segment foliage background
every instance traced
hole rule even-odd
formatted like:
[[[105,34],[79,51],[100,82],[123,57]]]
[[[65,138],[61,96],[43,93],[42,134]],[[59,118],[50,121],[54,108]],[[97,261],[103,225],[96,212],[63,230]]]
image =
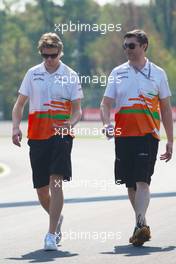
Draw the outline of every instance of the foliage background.
[[[150,42],[147,57],[155,63],[166,70],[172,92],[172,104],[176,106],[176,4],[176,0],[151,0],[148,5],[136,5],[132,2],[126,3],[117,0],[111,3],[104,5],[100,5],[96,2],[92,0],[34,0],[26,4],[24,9],[21,9],[21,1],[15,0],[5,0],[1,1],[0,18],[0,108],[1,118],[7,119],[11,119],[11,111],[17,96],[19,87],[26,71],[32,66],[41,62],[37,49],[37,44],[41,35],[46,32],[55,32],[55,24],[68,23],[72,20],[72,23],[99,24],[121,24],[122,30],[119,32],[108,32],[106,35],[99,32],[66,32],[62,35],[61,33],[56,31],[60,36],[64,43],[64,53],[63,62],[74,68],[81,75],[88,76],[103,75],[108,76],[113,67],[126,61],[122,48],[122,42],[124,33],[137,27],[145,30],[148,34]],[[84,94],[83,107],[98,107],[105,88],[101,83],[93,83],[89,84],[83,83]],[[24,115],[27,116],[27,110]]]

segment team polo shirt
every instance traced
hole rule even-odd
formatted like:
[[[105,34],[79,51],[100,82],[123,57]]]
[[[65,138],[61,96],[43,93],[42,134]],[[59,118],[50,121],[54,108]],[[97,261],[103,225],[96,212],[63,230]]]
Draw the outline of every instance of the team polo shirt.
[[[28,128],[28,139],[36,139],[38,140],[47,139],[56,134],[55,126],[62,126],[65,121],[70,119],[72,110],[72,101],[83,98],[83,95],[78,75],[73,70],[63,63],[61,63],[57,71],[51,74],[47,72],[44,63],[35,66],[29,69],[24,78],[18,93],[29,97],[29,105]]]
[[[154,64],[147,60],[144,68],[139,71],[137,71],[127,62],[113,69],[108,79],[108,83],[105,92],[104,96],[109,97],[115,99],[116,106],[115,123],[115,136],[143,136],[149,133],[153,134],[154,137],[159,139],[160,121],[160,117],[159,100],[166,98],[171,95],[167,79],[166,74],[163,69]]]

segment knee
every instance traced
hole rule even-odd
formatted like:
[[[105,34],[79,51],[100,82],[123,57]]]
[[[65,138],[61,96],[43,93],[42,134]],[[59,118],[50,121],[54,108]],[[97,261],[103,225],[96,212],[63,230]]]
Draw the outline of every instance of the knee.
[[[37,194],[40,201],[41,202],[46,202],[44,201],[48,200],[49,196],[49,190],[48,186],[46,187],[44,187],[37,189]]]
[[[128,187],[127,189],[129,194],[132,194],[136,192],[134,188],[132,187]]]
[[[51,177],[50,175],[50,187],[51,193],[53,191],[57,191],[62,189],[62,177],[56,175],[52,175]]]
[[[143,191],[148,191],[149,190],[149,186],[148,183],[144,182],[137,182],[136,184],[138,191],[139,189]]]

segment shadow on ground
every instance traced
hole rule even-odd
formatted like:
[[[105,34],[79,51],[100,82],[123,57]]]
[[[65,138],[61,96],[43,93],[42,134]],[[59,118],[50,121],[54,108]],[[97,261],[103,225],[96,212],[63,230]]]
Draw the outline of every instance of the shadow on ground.
[[[29,263],[44,263],[52,261],[57,261],[58,258],[74,257],[79,255],[76,253],[71,253],[68,251],[59,251],[61,250],[55,251],[45,251],[42,249],[34,251],[33,251],[29,253],[25,254],[18,258],[12,258],[14,257],[8,258],[5,259],[12,260],[17,263],[24,263],[23,261],[29,261]]]
[[[143,246],[139,247],[135,247],[131,245],[119,245],[121,246],[116,246],[114,247],[114,251],[110,252],[101,252],[101,254],[109,254],[111,255],[116,254],[120,254],[128,257],[133,256],[140,256],[151,255],[153,253],[157,253],[168,252],[176,249],[176,247],[174,246],[164,247],[166,248],[159,247]]]

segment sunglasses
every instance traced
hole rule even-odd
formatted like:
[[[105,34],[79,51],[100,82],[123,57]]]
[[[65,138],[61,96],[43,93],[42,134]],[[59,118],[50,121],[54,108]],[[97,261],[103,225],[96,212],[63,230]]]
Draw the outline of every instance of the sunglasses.
[[[44,59],[48,59],[50,56],[51,59],[55,59],[58,55],[60,53],[50,54],[41,53],[41,55]]]
[[[127,49],[127,48],[131,49],[135,49],[137,45],[138,47],[138,44],[134,43],[124,43],[123,45],[123,49]]]

